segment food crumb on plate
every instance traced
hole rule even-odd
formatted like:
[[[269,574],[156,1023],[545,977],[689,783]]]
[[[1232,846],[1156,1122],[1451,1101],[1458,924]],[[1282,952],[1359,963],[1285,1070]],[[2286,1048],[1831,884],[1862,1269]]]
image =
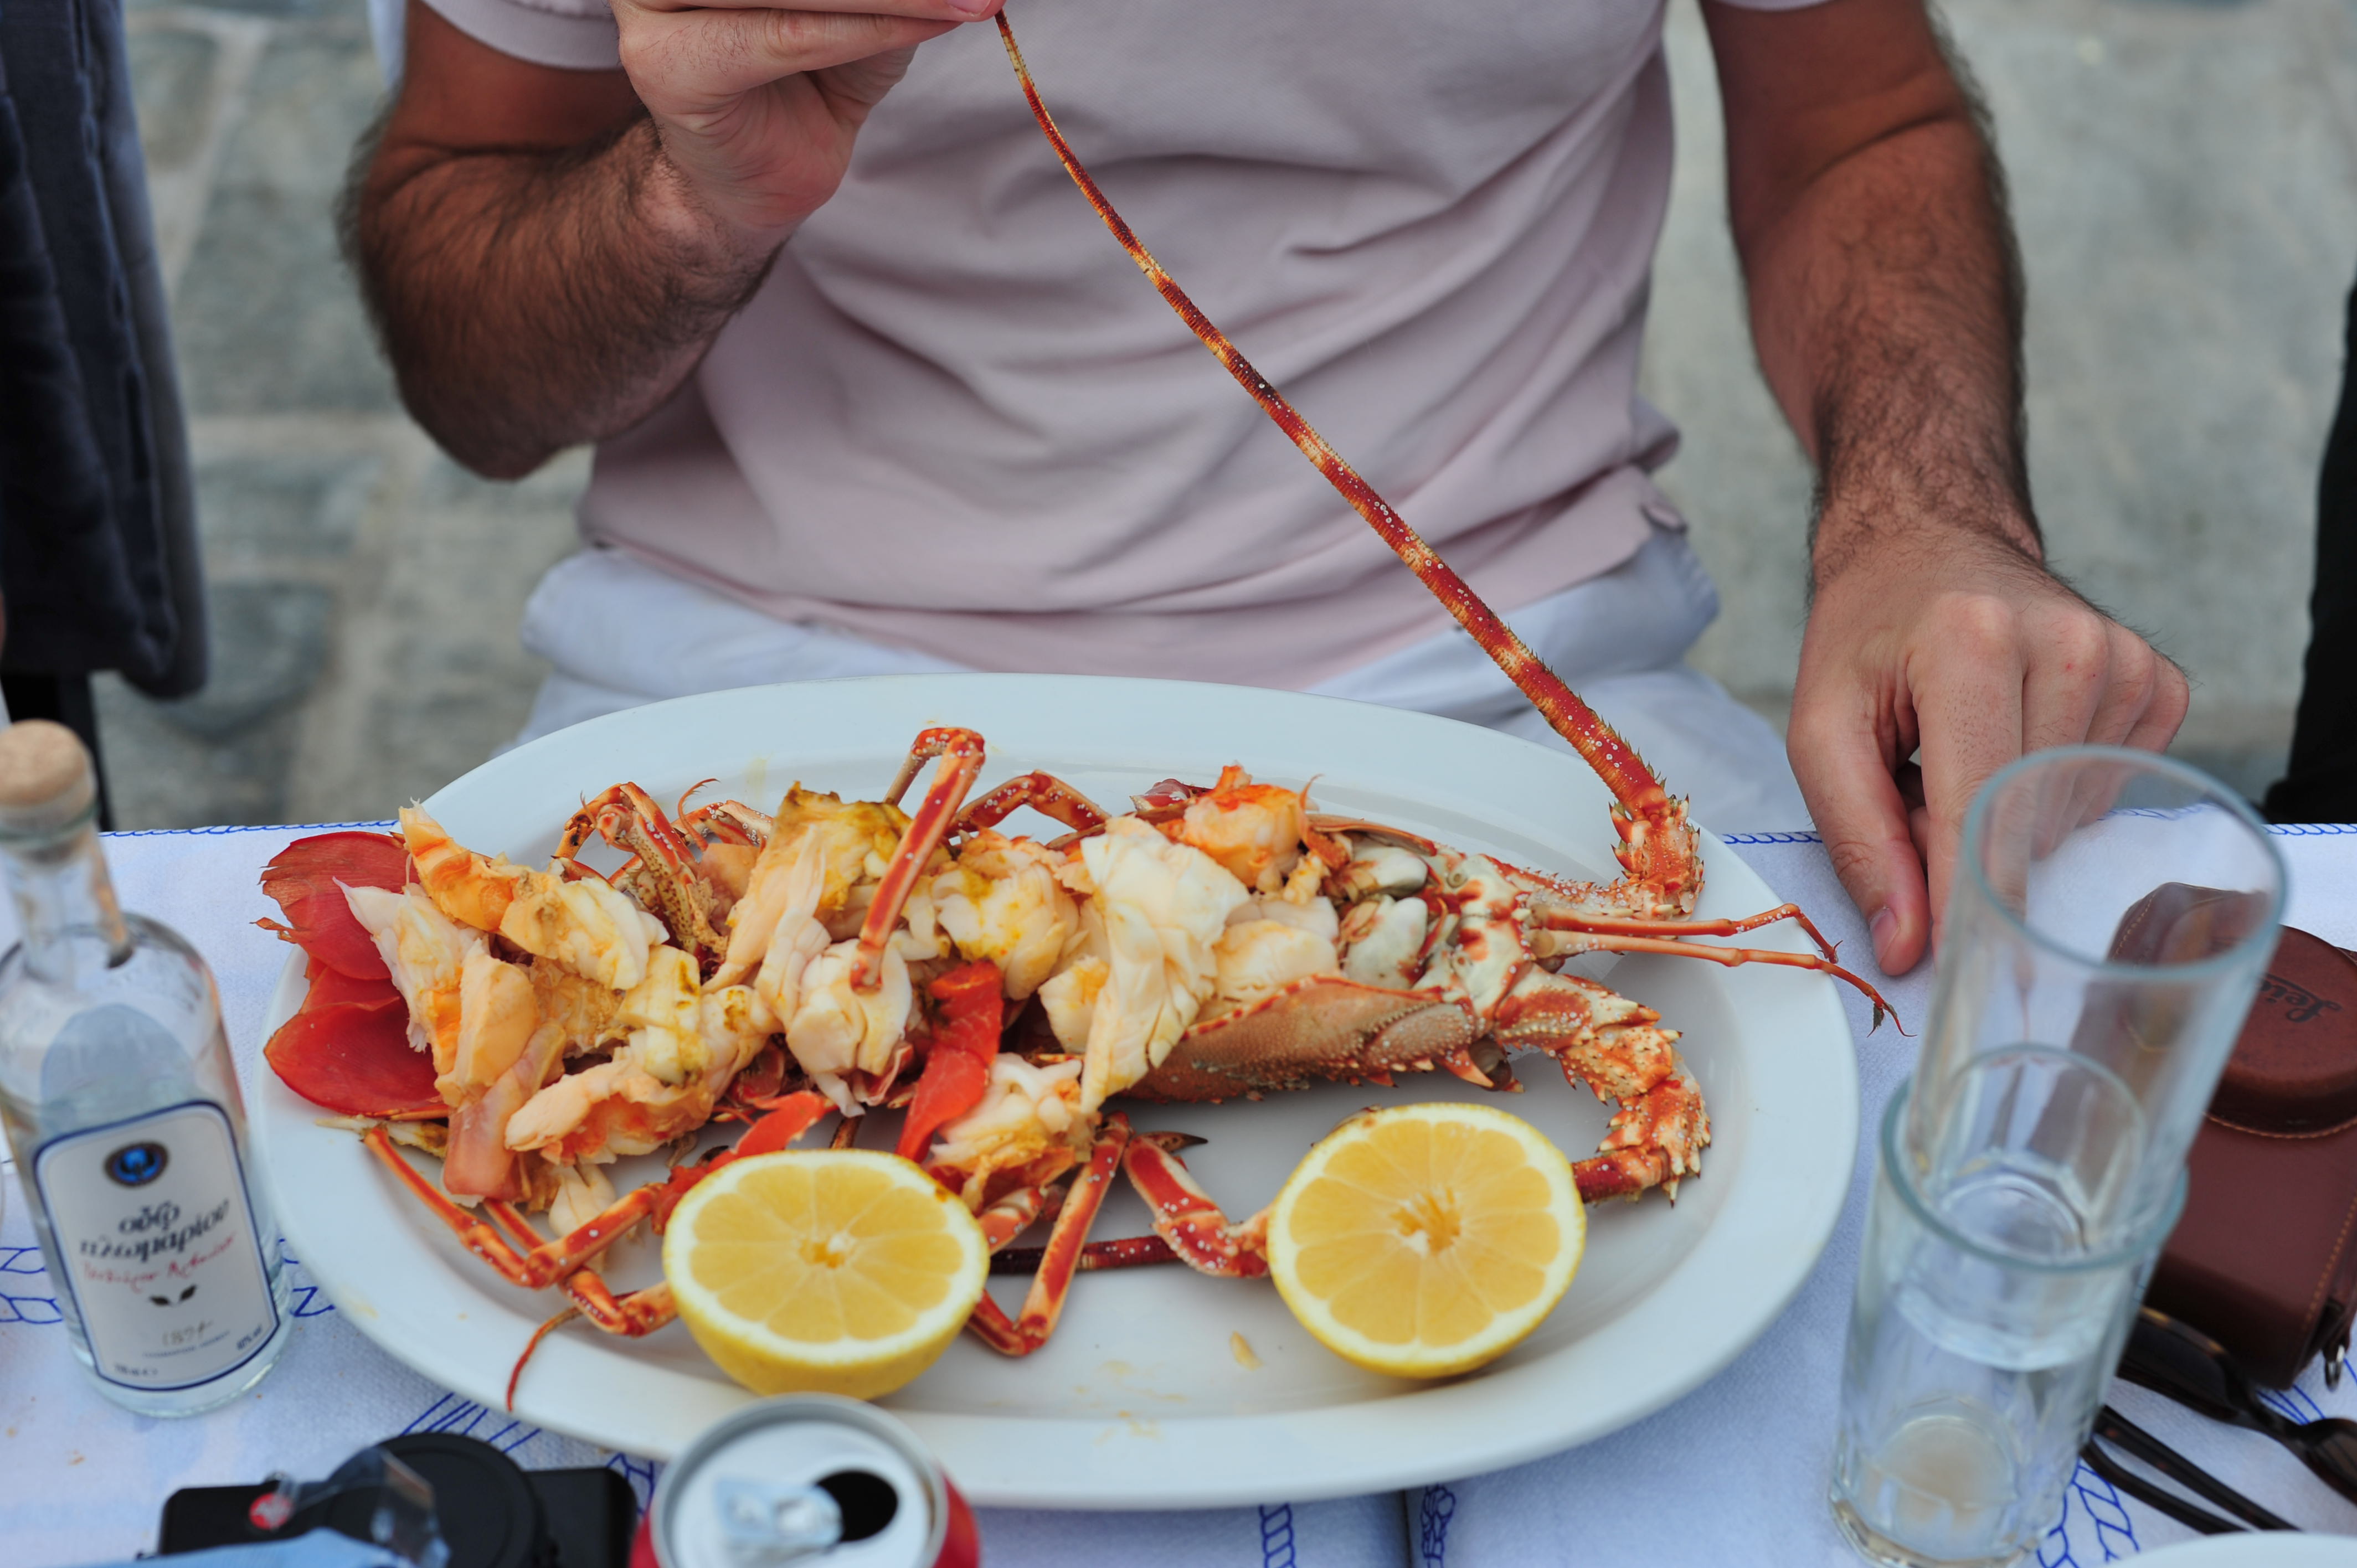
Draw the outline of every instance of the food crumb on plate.
[[[1232,1332],[1230,1340],[1232,1354],[1238,1364],[1247,1369],[1259,1369],[1264,1363],[1243,1334],[1238,1331]]]

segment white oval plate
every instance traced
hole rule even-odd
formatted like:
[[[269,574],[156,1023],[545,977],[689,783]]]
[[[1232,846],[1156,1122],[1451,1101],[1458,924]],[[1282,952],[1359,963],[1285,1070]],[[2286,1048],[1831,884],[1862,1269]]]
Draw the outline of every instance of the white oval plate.
[[[1657,1195],[1595,1213],[1582,1270],[1553,1316],[1514,1352],[1480,1372],[1431,1386],[1392,1380],[1346,1364],[1301,1332],[1267,1283],[1219,1282],[1172,1266],[1079,1277],[1053,1341],[1028,1359],[1005,1360],[967,1337],[885,1405],[915,1427],[976,1504],[1109,1509],[1211,1507],[1365,1493],[1483,1472],[1603,1436],[1663,1406],[1724,1368],[1773,1321],[1810,1272],[1842,1208],[1857,1143],[1857,1084],[1851,1037],[1828,979],[1782,966],[1725,967],[1646,954],[1614,962],[1609,983],[1662,1012],[1704,1087],[1717,1140],[1674,1207]],[[545,856],[578,801],[628,778],[668,802],[700,779],[766,809],[794,781],[866,800],[880,793],[919,729],[946,723],[980,730],[992,746],[981,785],[1041,767],[1112,805],[1168,776],[1206,781],[1231,760],[1274,782],[1316,782],[1315,803],[1565,874],[1615,875],[1607,791],[1575,757],[1431,715],[1263,690],[1098,678],[973,675],[806,682],[679,699],[595,720],[491,759],[425,803],[461,843],[529,862]],[[562,1300],[513,1289],[473,1259],[343,1132],[316,1126],[318,1112],[266,1074],[255,1118],[290,1240],[351,1322],[398,1359],[462,1396],[496,1407],[528,1335]],[[544,1344],[521,1381],[516,1412],[548,1427],[633,1454],[667,1458],[750,1397],[722,1376],[677,1324],[634,1342],[570,1326]],[[1266,1204],[1310,1144],[1362,1104],[1479,1097],[1482,1092],[1437,1072],[1394,1089],[1329,1086],[1254,1103],[1137,1108],[1134,1121],[1208,1136],[1190,1166],[1235,1218]],[[1508,1103],[1577,1157],[1595,1147],[1606,1112],[1537,1057],[1521,1058],[1527,1091]],[[1749,914],[1780,901],[1738,857],[1706,834],[1705,917]],[[619,1289],[660,1278],[655,1247],[641,1237],[617,1247],[605,1272]],[[1096,1223],[1099,1238],[1143,1233],[1146,1211],[1125,1186]],[[299,954],[275,998],[281,1018],[300,1001]],[[1801,934],[1782,926],[1748,940],[1801,951]],[[1027,1282],[1002,1277],[993,1293],[1012,1307]],[[1231,1341],[1238,1334],[1260,1362],[1248,1369]]]

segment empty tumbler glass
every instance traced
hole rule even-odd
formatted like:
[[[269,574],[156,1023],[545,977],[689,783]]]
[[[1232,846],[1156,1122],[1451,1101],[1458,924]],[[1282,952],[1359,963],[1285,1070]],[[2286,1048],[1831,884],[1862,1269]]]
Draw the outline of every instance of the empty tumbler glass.
[[[2100,1402],[2150,1265],[2181,1204],[2184,1160],[2275,942],[2285,883],[2280,857],[2245,803],[2196,771],[2148,754],[2077,746],[2031,755],[1993,778],[1969,813],[1917,1076],[1887,1114],[1846,1364],[1832,1506],[1844,1533],[1870,1560],[1911,1567],[2013,1563],[2060,1517],[2062,1489]]]

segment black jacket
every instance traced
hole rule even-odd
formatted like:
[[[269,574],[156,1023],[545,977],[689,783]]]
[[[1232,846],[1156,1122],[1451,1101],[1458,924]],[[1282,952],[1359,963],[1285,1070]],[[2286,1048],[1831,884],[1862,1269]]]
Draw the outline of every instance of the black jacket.
[[[205,614],[185,434],[128,75],[120,0],[0,0],[0,601],[6,618],[0,671],[71,675],[112,669],[156,696],[184,695],[202,685],[207,669]]]

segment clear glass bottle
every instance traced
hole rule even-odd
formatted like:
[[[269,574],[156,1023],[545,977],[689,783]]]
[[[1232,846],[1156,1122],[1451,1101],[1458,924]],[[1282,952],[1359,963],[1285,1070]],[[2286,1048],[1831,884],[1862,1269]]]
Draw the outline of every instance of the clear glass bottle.
[[[0,856],[21,928],[21,941],[0,959],[0,1114],[74,1351],[105,1396],[142,1415],[189,1414],[224,1403],[256,1384],[284,1349],[292,1323],[279,1236],[252,1169],[242,1110],[211,973],[199,954],[167,927],[118,908],[95,826],[93,773],[80,740],[61,725],[29,720],[0,731]]]

